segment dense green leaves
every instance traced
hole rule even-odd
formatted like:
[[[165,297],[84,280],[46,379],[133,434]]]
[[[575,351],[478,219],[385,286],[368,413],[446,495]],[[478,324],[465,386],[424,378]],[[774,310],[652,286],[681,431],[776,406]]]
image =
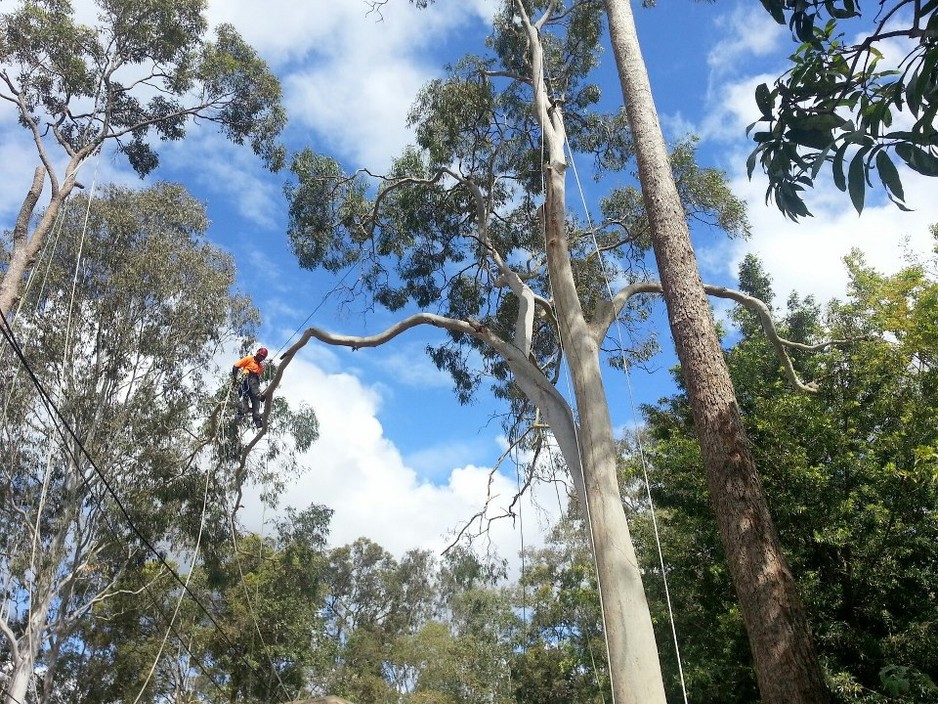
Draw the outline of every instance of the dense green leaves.
[[[934,588],[938,558],[934,515],[938,507],[938,435],[933,420],[938,410],[935,324],[938,290],[933,263],[917,263],[892,276],[881,275],[856,255],[848,259],[851,282],[848,300],[831,304],[823,317],[818,306],[793,294],[778,321],[783,334],[793,341],[812,343],[827,337],[854,341],[822,352],[797,352],[794,361],[804,375],[820,380],[816,396],[792,394],[780,375],[777,358],[764,340],[756,320],[742,309],[735,314],[744,337],[728,351],[728,359],[777,525],[802,588],[829,681],[839,702],[938,701]],[[729,593],[725,567],[700,480],[699,457],[683,394],[645,410],[654,442],[651,447],[655,498],[660,512],[671,589],[688,679],[695,701],[752,701],[752,684],[739,617]],[[741,274],[741,288],[752,293],[765,292],[768,281],[757,262],[748,259]]]
[[[861,6],[850,0],[814,0],[798,3],[787,0],[763,0],[763,5],[780,25],[786,22],[801,45],[791,57],[792,67],[771,86],[761,83],[754,96],[761,117],[748,128],[757,144],[746,163],[751,177],[758,163],[770,179],[766,199],[773,199],[780,210],[793,219],[810,214],[801,192],[812,185],[826,164],[831,166],[835,186],[848,193],[856,210],[863,210],[866,189],[873,186],[869,175],[875,171],[889,198],[900,208],[906,207],[899,174],[888,154],[893,153],[910,169],[927,176],[938,176],[938,134],[936,130],[938,57],[933,30],[938,23],[938,7],[933,3],[913,3],[901,0],[882,6],[877,16],[868,15],[866,34],[853,43],[846,37],[856,35],[858,23],[865,19]],[[886,46],[898,38],[904,39],[906,55],[896,63],[882,66]],[[842,169],[846,157],[852,161],[845,179]],[[890,17],[891,23],[880,22],[881,17]]]
[[[0,18],[0,93],[18,107],[20,122],[38,138],[48,132],[70,157],[82,151],[84,155],[112,139],[140,176],[149,173],[159,162],[148,135],[154,134],[160,140],[181,140],[192,118],[217,123],[228,138],[239,144],[246,142],[273,168],[280,168],[284,156],[276,141],[285,123],[279,83],[255,53],[228,24],[217,27],[214,40],[206,40],[205,0],[99,0],[99,23],[91,27],[76,22],[71,4],[49,0],[26,0]]]

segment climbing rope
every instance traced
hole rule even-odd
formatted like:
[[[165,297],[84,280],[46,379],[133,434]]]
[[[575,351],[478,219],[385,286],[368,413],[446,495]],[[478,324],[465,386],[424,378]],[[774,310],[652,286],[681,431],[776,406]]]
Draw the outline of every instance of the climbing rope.
[[[640,431],[636,431],[635,438],[643,474],[661,572],[663,585],[684,702],[688,704],[688,696],[674,615],[656,512],[652,496],[644,443]],[[583,188],[579,176],[572,149],[567,140],[566,149],[583,207],[595,252],[597,256],[609,300],[614,299],[603,255],[591,222]],[[621,356],[625,373],[628,395],[633,421],[637,422],[637,414],[634,401],[634,396],[629,363],[626,357],[621,322],[617,315],[615,322],[619,352]]]

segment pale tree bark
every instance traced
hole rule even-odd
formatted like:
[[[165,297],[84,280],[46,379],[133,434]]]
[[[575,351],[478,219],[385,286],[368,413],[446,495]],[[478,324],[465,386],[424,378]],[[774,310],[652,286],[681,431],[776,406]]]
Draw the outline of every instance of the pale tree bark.
[[[550,104],[544,76],[543,49],[537,32],[549,16],[549,9],[536,24],[532,24],[520,0],[515,4],[527,32],[534,88],[534,107],[544,138],[546,189],[544,216],[547,262],[554,305],[573,386],[579,415],[579,456],[585,486],[581,500],[590,532],[603,615],[613,699],[620,704],[640,704],[666,701],[655,636],[645,593],[619,491],[615,444],[599,359],[600,341],[587,324],[576,288],[571,262],[566,224],[565,181],[566,161],[564,152],[566,135],[560,108]]]
[[[46,158],[40,142],[38,144],[44,165],[36,168],[32,184],[24,199],[13,230],[11,250],[6,270],[0,278],[0,313],[8,319],[21,297],[25,277],[30,270],[65,201],[76,186],[77,169],[87,154],[86,149],[72,157],[67,166],[63,182],[59,184],[54,171]],[[49,202],[34,229],[30,232],[30,224],[47,175],[51,183],[52,191]]]
[[[68,469],[69,478],[63,493],[64,515],[60,516],[55,529],[55,533],[48,545],[44,545],[41,553],[37,554],[35,546],[42,542],[38,534],[33,537],[33,553],[31,557],[33,580],[29,588],[29,611],[18,637],[6,621],[0,621],[0,625],[11,649],[13,666],[5,699],[6,704],[16,704],[25,702],[30,682],[34,673],[34,666],[49,624],[49,614],[53,603],[64,585],[55,573],[63,561],[69,536],[69,529],[75,517],[78,482],[78,469],[73,462],[69,462]],[[39,520],[34,530],[39,531]]]
[[[566,229],[564,126],[559,106],[551,105],[544,77],[543,52],[539,32],[550,16],[550,9],[534,24],[520,1],[516,3],[517,13],[527,34],[534,108],[544,139],[546,192],[543,221],[554,317],[557,321],[573,383],[578,418],[529,357],[536,301],[533,293],[508,266],[488,239],[482,198],[474,184],[452,172],[448,174],[470,190],[480,208],[478,235],[499,275],[497,285],[509,287],[519,303],[512,343],[504,341],[481,324],[425,313],[414,315],[381,333],[362,337],[337,335],[315,328],[307,329],[301,338],[283,355],[278,374],[267,388],[268,402],[290,360],[309,339],[355,348],[379,346],[418,325],[430,325],[466,334],[489,345],[505,359],[514,374],[515,383],[539,409],[556,437],[574,481],[589,529],[595,561],[608,650],[609,674],[615,701],[619,704],[664,704],[665,696],[655,636],[641,576],[619,492],[615,443],[601,372],[599,350],[605,330],[598,334],[587,324],[575,284]]]
[[[781,547],[745,433],[730,376],[721,349],[698,268],[681,202],[674,181],[629,3],[625,0],[605,0],[609,20],[611,40],[637,155],[639,175],[670,324],[687,389],[703,459],[709,492],[747,631],[762,700],[768,704],[825,703],[828,697],[804,610],[792,573]]]

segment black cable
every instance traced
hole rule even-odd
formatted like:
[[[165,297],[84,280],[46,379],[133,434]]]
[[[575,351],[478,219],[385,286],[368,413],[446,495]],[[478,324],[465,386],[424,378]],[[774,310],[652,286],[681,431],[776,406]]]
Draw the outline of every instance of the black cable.
[[[237,647],[215,618],[167,561],[163,555],[140,531],[105,476],[35,374],[16,339],[11,326],[4,313],[0,311],[1,331],[35,386],[42,402],[53,419],[57,418],[65,428],[71,438],[85,456],[135,535],[169,572],[175,580],[192,599],[212,623],[215,629],[235,653]],[[77,465],[79,461],[69,446],[68,439],[58,424],[53,423],[63,442],[63,447]],[[238,659],[264,682],[264,674],[248,662],[244,655],[239,654]],[[84,474],[79,472],[80,477],[88,490],[93,493],[93,489]],[[277,667],[271,659],[271,667]],[[291,695],[281,686],[287,696]]]
[[[9,699],[13,700],[14,704],[23,704],[25,703],[15,697],[10,693],[10,687],[5,687],[1,693],[0,691],[0,695],[4,700]]]

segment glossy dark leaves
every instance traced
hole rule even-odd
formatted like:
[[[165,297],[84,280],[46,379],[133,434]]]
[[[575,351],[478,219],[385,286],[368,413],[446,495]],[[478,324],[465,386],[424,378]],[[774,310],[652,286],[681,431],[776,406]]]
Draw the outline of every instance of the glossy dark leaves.
[[[839,22],[846,19],[863,20],[862,9],[852,0],[812,0],[797,4],[788,0],[764,0],[763,5],[777,22],[789,25],[800,44],[791,57],[792,67],[771,85],[761,84],[755,90],[755,103],[761,117],[747,130],[756,145],[746,163],[750,177],[759,163],[768,178],[767,198],[794,220],[808,211],[800,199],[829,164],[834,185],[848,194],[858,211],[865,205],[867,188],[881,186],[898,208],[907,209],[901,174],[892,155],[917,174],[938,176],[938,133],[934,125],[938,109],[938,94],[933,76],[938,75],[938,48],[934,44],[930,27],[938,30],[938,0],[931,0],[917,7],[905,5],[914,13],[907,30],[868,25],[869,33],[856,43],[847,42]],[[894,67],[886,65],[880,42],[905,34],[909,53]],[[899,0],[877,9],[885,15],[898,8]],[[908,124],[911,115],[912,127],[893,131],[893,125]]]

